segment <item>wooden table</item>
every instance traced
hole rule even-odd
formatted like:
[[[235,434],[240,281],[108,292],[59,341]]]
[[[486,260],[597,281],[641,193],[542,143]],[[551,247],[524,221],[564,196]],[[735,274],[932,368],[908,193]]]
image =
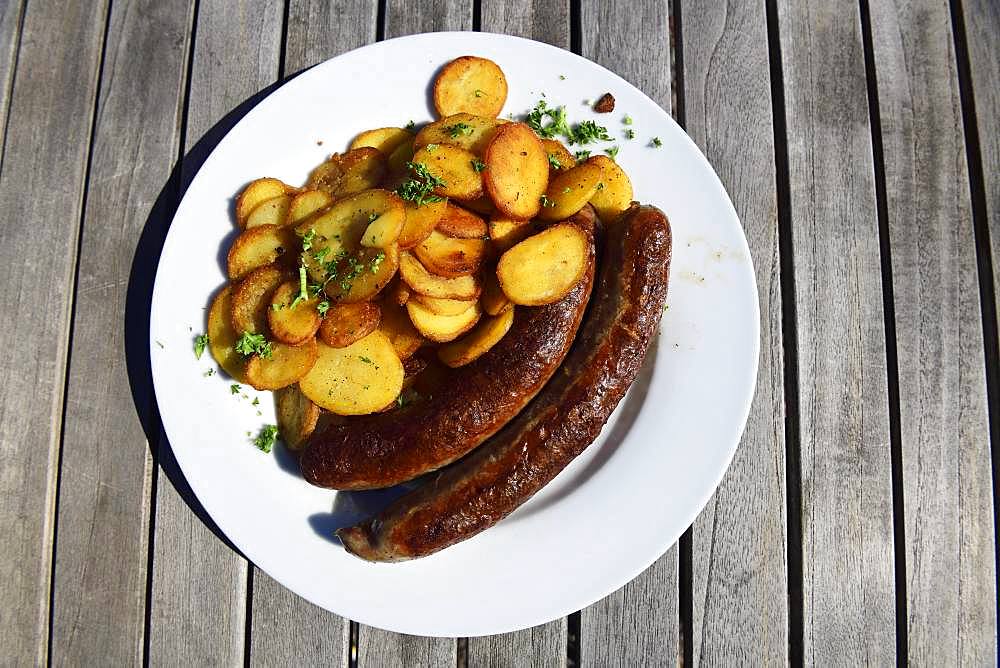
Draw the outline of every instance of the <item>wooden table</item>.
[[[248,2],[237,0],[126,0],[60,3],[49,0],[0,0],[0,108],[3,150],[0,184],[0,341],[6,354],[0,400],[0,664],[437,665],[889,664],[906,659],[925,665],[991,665],[997,661],[996,479],[1000,369],[996,299],[1000,274],[1000,7],[995,0],[801,0],[600,2],[596,0],[388,0]],[[183,482],[158,422],[149,373],[148,308],[156,259],[179,196],[210,150],[243,114],[285,78],[332,56],[383,38],[434,30],[506,31],[574,50],[631,80],[678,119],[714,164],[737,207],[755,260],[762,317],[760,374],[746,434],[727,476],[697,521],[674,548],[636,580],[587,609],[528,631],[485,638],[431,639],[383,632],[317,609],[282,588],[219,539]]]

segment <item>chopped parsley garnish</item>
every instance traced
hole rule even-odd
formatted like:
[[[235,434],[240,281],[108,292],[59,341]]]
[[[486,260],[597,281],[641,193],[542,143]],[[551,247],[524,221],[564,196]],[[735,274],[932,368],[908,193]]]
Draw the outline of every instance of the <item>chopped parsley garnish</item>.
[[[369,214],[367,221],[369,224],[375,221],[379,216],[379,214],[373,212]]]
[[[311,228],[302,238],[302,247],[303,251],[307,251],[311,249],[316,234],[315,230]]]
[[[397,406],[401,408],[422,398],[421,396],[417,391],[412,388],[407,388],[398,395],[396,400]]]
[[[619,152],[619,147],[616,145],[609,148],[605,149],[605,153],[614,160]]]
[[[578,161],[583,161],[590,157],[592,151],[586,150],[582,150],[575,153],[575,159]]]
[[[271,358],[273,352],[271,343],[267,341],[263,334],[255,334],[244,331],[237,341],[234,349],[244,357],[249,357],[255,354],[267,359]]]
[[[632,125],[633,121],[633,120],[630,116],[626,114],[622,119],[622,123],[625,125]]]
[[[200,359],[206,347],[209,343],[209,336],[206,334],[202,334],[195,337],[194,344],[194,352],[196,359]]]
[[[569,138],[570,144],[579,144],[584,145],[592,143],[599,140],[604,141],[610,141],[612,140],[606,128],[597,124],[591,120],[586,120],[579,123],[573,127],[571,136]]]
[[[325,259],[330,252],[331,251],[330,247],[325,247],[313,253],[312,256],[315,260],[321,264],[325,262]]]
[[[158,340],[155,340],[156,344],[162,349],[166,348],[165,347],[163,343]]]
[[[453,125],[443,127],[444,131],[448,133],[451,138],[456,138],[460,136],[468,136],[473,133],[474,129],[471,125],[463,122],[460,122]]]
[[[253,442],[258,449],[265,453],[270,453],[279,435],[277,425],[266,425],[262,427],[260,432]]]
[[[254,406],[258,406],[260,402],[258,397],[255,397],[251,404]]]
[[[651,141],[651,145],[656,148],[658,148],[662,146],[662,142],[659,137],[653,137]]]
[[[547,155],[548,161],[551,167],[558,170],[562,168],[562,164],[559,161],[555,154],[549,153]]]
[[[414,128],[416,123],[412,120],[411,120],[406,124],[405,128],[406,130],[410,130]]]
[[[628,129],[627,129],[625,133],[625,137],[630,140],[634,139],[636,135],[634,130],[630,128]]]
[[[369,358],[365,356],[359,356],[359,359],[363,362],[369,364],[374,364],[374,362]]]
[[[232,395],[234,395],[238,394],[241,390],[241,386],[238,384],[231,384],[230,389]]]
[[[325,317],[325,316],[328,311],[330,307],[330,302],[325,300],[318,303],[316,308],[318,312],[321,317]]]
[[[566,80],[566,76],[561,74],[559,76],[560,81],[561,80]]]
[[[539,100],[535,107],[527,114],[526,123],[540,136],[544,138],[551,138],[557,135],[572,135],[566,120],[565,107],[550,108],[544,100]],[[545,119],[551,119],[550,123],[546,124]]]
[[[204,372],[203,376],[208,377],[214,375],[215,371],[213,368],[209,368]]]
[[[372,258],[369,264],[371,273],[376,275],[380,266],[383,261],[384,261],[386,256],[384,252],[380,252],[373,258]]]
[[[309,299],[307,283],[307,273],[305,265],[300,265],[299,270],[299,293],[293,301],[290,308],[295,308],[301,301],[305,301]]]
[[[406,162],[407,166],[413,176],[403,183],[396,189],[396,193],[404,200],[415,202],[418,207],[424,204],[443,201],[442,197],[432,194],[435,187],[445,186],[446,182],[429,172],[426,166],[420,163]]]
[[[550,208],[554,208],[556,205],[556,203],[548,198],[545,194],[540,197],[540,201],[543,207]]]
[[[602,190],[605,188],[605,184],[603,182],[599,182],[597,186],[597,191]]]
[[[486,164],[480,160],[475,157],[471,162],[473,169],[478,173],[483,172],[486,168]]]
[[[479,98],[484,96],[485,92],[479,89],[476,89],[474,92],[475,97]]]

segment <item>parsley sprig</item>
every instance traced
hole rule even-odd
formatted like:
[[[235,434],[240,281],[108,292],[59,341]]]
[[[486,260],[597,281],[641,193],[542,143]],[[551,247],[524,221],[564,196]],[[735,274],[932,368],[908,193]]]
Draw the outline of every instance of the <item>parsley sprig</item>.
[[[435,188],[445,186],[446,182],[430,173],[426,166],[420,163],[406,162],[407,167],[412,175],[409,179],[401,184],[396,190],[396,194],[405,200],[415,202],[418,207],[428,203],[443,201],[442,197],[431,193]]]
[[[206,347],[209,343],[209,336],[206,334],[202,334],[195,337],[194,344],[194,352],[196,359],[200,359]]]
[[[235,346],[235,350],[244,357],[249,357],[256,354],[266,359],[270,359],[273,353],[272,344],[267,340],[263,334],[255,334],[250,332],[244,331],[237,341]]]
[[[277,425],[266,425],[262,427],[260,432],[253,442],[258,449],[265,453],[270,453],[279,436]]]
[[[473,133],[474,129],[471,125],[463,122],[457,122],[459,123],[443,127],[444,131],[448,133],[451,138],[456,138],[460,136],[468,136]]]

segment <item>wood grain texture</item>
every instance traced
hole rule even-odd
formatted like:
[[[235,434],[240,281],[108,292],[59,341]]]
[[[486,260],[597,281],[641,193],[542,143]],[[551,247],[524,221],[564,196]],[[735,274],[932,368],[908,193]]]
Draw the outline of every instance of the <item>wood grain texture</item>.
[[[93,143],[77,283],[61,467],[50,658],[53,664],[141,664],[144,637],[152,458],[133,403],[124,357],[124,329],[110,324],[123,322],[132,259],[148,214],[176,160],[193,2],[161,3],[154,0],[114,3],[106,45]],[[108,559],[108,546],[113,546],[115,559]]]
[[[247,572],[247,561],[215,536],[192,511],[160,468],[157,486],[149,659],[154,665],[241,665],[244,660]],[[282,25],[282,6],[276,3],[233,0],[213,0],[199,3],[190,87],[185,151],[189,150],[212,126],[241,102],[277,79]],[[185,180],[191,176],[192,167],[184,164]],[[161,459],[167,440],[162,436]]]
[[[996,603],[990,446],[987,415],[985,370],[975,245],[957,69],[948,0],[937,0],[916,5],[906,2],[872,2],[871,21],[885,171],[899,376],[900,414],[905,521],[908,660],[917,665],[985,665],[996,657]]]
[[[716,169],[742,221],[754,262],[760,298],[761,330],[759,369],[755,396],[741,444],[719,488],[695,522],[692,533],[692,657],[694,665],[774,665],[788,663],[788,605],[787,596],[784,402],[781,283],[779,255],[774,145],[766,18],[764,3],[709,3],[687,0],[682,7],[683,73],[686,129]]]
[[[45,664],[47,657],[55,499],[60,432],[64,400],[71,301],[74,288],[80,218],[107,7],[103,1],[94,5],[33,3],[26,8],[10,101],[0,180],[0,237],[0,305],[5,316],[0,323],[0,341],[7,355],[0,392],[0,536],[0,622],[3,660],[15,664]]]
[[[484,32],[501,33],[513,35],[547,43],[565,49],[570,49],[570,9],[568,0],[482,0],[481,5],[481,28]]]
[[[261,571],[255,567],[253,581],[251,627],[251,664],[257,666],[278,666],[292,663],[298,666],[347,665],[350,641],[348,620],[321,609],[290,592]],[[343,3],[329,3],[316,0],[291,0],[288,9],[288,23],[286,31],[284,75],[292,74],[335,56],[375,41],[377,8],[377,0],[361,0]]]
[[[581,612],[580,657],[581,665],[676,665],[679,656],[678,577],[678,551],[675,545],[646,571],[627,585]],[[627,10],[617,5],[596,0],[584,0],[581,4],[581,45],[582,55],[610,69],[635,85],[667,111],[671,112],[671,54],[669,28],[669,9],[666,1],[645,0],[631,4]]]
[[[789,165],[797,333],[801,466],[804,659],[809,664],[891,664],[895,659],[895,610],[893,516],[885,338],[872,149],[859,11],[855,2],[789,2],[782,0],[778,4]]]
[[[471,30],[473,18],[472,0],[430,0],[418,3],[411,0],[387,0],[385,14],[385,39],[413,34],[436,31]]]
[[[0,146],[2,146],[5,133],[8,106],[9,102],[15,62],[20,38],[20,31],[24,5],[24,0],[0,0]]]

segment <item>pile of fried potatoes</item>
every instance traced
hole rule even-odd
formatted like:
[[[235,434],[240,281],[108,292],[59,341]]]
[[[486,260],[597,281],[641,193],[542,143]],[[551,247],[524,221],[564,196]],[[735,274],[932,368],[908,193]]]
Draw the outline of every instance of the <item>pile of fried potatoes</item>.
[[[221,367],[235,379],[261,390],[275,390],[281,436],[291,448],[299,447],[315,427],[323,409],[340,417],[390,410],[421,397],[415,388],[447,385],[447,370],[473,362],[508,334],[517,308],[550,304],[563,298],[585,273],[589,255],[585,230],[562,222],[590,204],[605,223],[612,223],[632,202],[632,186],[626,173],[612,160],[600,155],[579,163],[560,141],[540,138],[529,126],[497,117],[506,100],[507,84],[503,71],[490,60],[466,55],[444,66],[434,83],[433,101],[440,118],[416,132],[396,127],[372,129],[358,135],[344,154],[335,154],[314,169],[301,189],[268,177],[248,184],[236,200],[236,221],[241,231],[228,252],[229,283],[218,292],[208,313],[209,349]]]

